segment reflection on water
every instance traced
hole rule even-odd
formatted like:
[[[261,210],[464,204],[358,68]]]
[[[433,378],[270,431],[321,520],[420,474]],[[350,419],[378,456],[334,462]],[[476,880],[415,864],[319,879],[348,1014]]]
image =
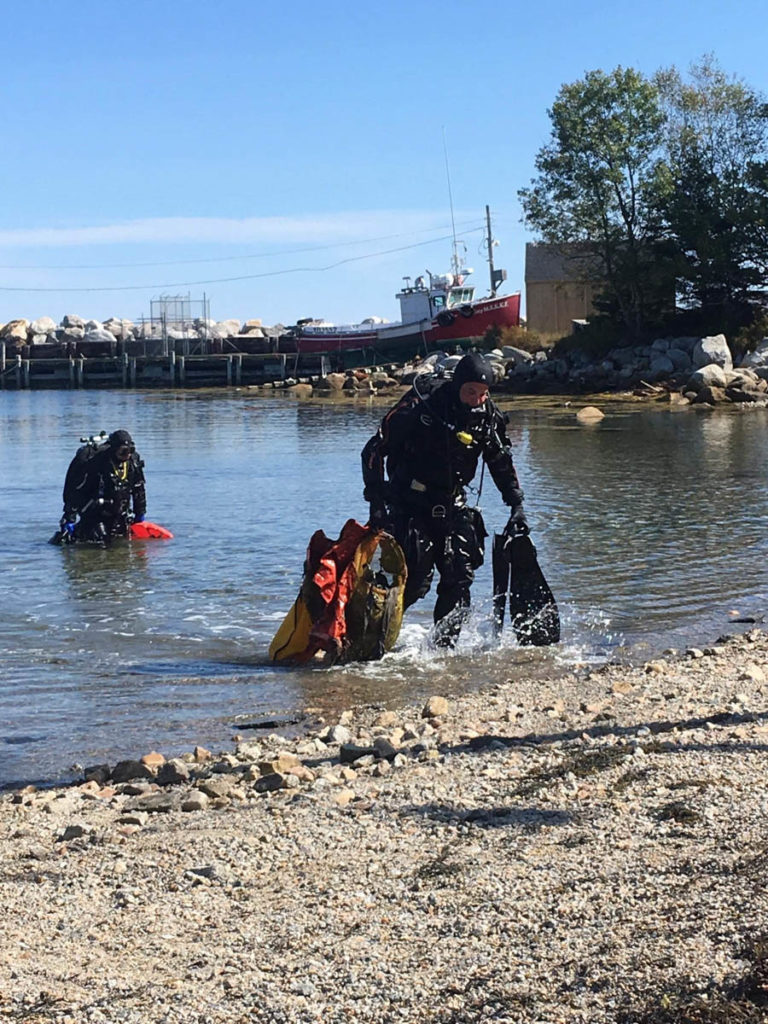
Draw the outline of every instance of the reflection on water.
[[[578,427],[571,409],[538,410],[511,404],[510,431],[539,557],[562,609],[563,642],[556,651],[519,650],[507,633],[499,649],[490,633],[490,569],[481,568],[474,590],[474,616],[455,655],[436,654],[427,643],[433,596],[409,611],[398,648],[380,663],[329,670],[276,668],[266,661],[267,644],[297,592],[307,539],[318,526],[335,536],[348,516],[365,519],[359,452],[384,411],[372,403],[310,404],[238,393],[8,392],[0,394],[0,512],[4,526],[0,630],[0,782],[65,777],[70,765],[134,755],[154,747],[170,755],[198,743],[225,744],[242,722],[311,706],[333,710],[359,701],[397,703],[436,691],[454,692],[526,671],[617,656],[642,657],[664,648],[708,639],[727,628],[730,610],[760,615],[765,603],[764,569],[768,512],[767,413],[623,408],[593,427]],[[59,520],[64,470],[82,434],[119,427],[130,429],[147,464],[149,517],[173,529],[173,542],[118,543],[108,550],[60,549],[45,544]],[[489,531],[501,528],[507,516],[487,475],[481,502]]]

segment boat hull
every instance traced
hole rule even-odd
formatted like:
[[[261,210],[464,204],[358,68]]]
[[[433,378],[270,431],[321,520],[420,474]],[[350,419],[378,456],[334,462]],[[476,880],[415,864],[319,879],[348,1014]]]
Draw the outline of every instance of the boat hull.
[[[476,301],[470,306],[441,313],[439,317],[407,324],[382,325],[376,328],[303,328],[297,335],[297,351],[299,355],[322,355],[342,357],[341,361],[348,364],[348,357],[358,352],[362,363],[384,359],[406,359],[418,354],[424,355],[448,345],[452,346],[483,336],[491,327],[505,328],[520,325],[520,293]]]

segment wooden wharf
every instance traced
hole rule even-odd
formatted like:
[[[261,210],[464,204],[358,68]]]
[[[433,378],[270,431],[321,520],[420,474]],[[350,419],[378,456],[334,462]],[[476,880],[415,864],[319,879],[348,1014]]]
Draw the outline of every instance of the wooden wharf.
[[[87,356],[80,354],[54,357],[26,358],[19,354],[7,358],[4,344],[0,343],[0,389],[168,388],[238,387],[284,381],[296,375],[296,355],[289,353],[212,353],[200,355],[180,355],[174,352],[164,355],[130,355],[126,353],[111,355]],[[317,359],[317,366],[308,366],[302,358],[301,376],[327,372],[322,360]]]

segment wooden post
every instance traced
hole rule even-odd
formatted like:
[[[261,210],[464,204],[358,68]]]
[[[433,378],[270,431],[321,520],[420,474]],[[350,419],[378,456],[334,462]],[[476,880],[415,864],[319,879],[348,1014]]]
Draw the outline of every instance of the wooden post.
[[[241,386],[242,376],[243,355],[239,353],[236,357],[235,372],[235,382],[236,386]]]
[[[6,355],[6,346],[5,342],[0,342],[0,388],[5,388]]]
[[[77,379],[77,388],[83,388],[84,384],[84,357],[80,356],[77,361],[76,375]]]
[[[137,357],[131,357],[129,364],[129,374],[130,386],[134,389],[136,385],[137,367]]]
[[[184,387],[186,378],[186,358],[183,354],[178,360],[179,382],[180,386]]]
[[[176,359],[175,350],[172,350],[169,355],[169,362],[170,384],[171,388],[175,387],[175,369]]]
[[[17,354],[16,357],[16,365],[15,370],[16,386],[19,390],[22,386],[22,360],[21,355]]]
[[[128,358],[127,353],[123,352],[121,360],[121,380],[123,388],[127,387],[128,371]]]
[[[30,359],[23,360],[23,367],[24,387],[28,389],[30,388]]]
[[[70,387],[74,389],[75,387],[75,362],[74,358],[70,356],[69,359],[69,379]]]
[[[227,356],[226,369],[226,382],[228,387],[232,385],[232,355]]]

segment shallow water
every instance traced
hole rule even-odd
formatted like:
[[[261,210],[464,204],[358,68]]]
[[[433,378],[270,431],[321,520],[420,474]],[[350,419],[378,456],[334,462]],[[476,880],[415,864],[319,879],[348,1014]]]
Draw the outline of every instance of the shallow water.
[[[306,541],[318,526],[334,537],[348,517],[366,518],[361,492],[359,452],[385,409],[370,402],[314,404],[248,393],[22,392],[0,392],[0,513],[3,525],[3,569],[0,580],[0,784],[67,779],[74,764],[91,764],[159,749],[168,756],[200,744],[219,747],[257,721],[311,707],[333,710],[359,701],[395,703],[434,692],[456,692],[527,670],[615,657],[642,658],[670,646],[706,641],[729,628],[730,612],[759,617],[765,608],[768,505],[767,412],[616,406],[598,426],[578,427],[571,408],[510,404],[510,431],[538,555],[561,608],[564,642],[555,650],[520,650],[506,632],[500,648],[490,641],[490,567],[480,570],[473,592],[475,614],[455,654],[437,654],[428,648],[431,598],[409,611],[398,648],[380,663],[329,670],[276,668],[267,661],[268,642],[298,591]],[[150,518],[174,530],[175,540],[117,544],[108,551],[58,548],[46,544],[60,517],[62,476],[82,434],[121,427],[131,430],[146,461]],[[507,516],[487,475],[481,502],[489,532],[502,526]]]

